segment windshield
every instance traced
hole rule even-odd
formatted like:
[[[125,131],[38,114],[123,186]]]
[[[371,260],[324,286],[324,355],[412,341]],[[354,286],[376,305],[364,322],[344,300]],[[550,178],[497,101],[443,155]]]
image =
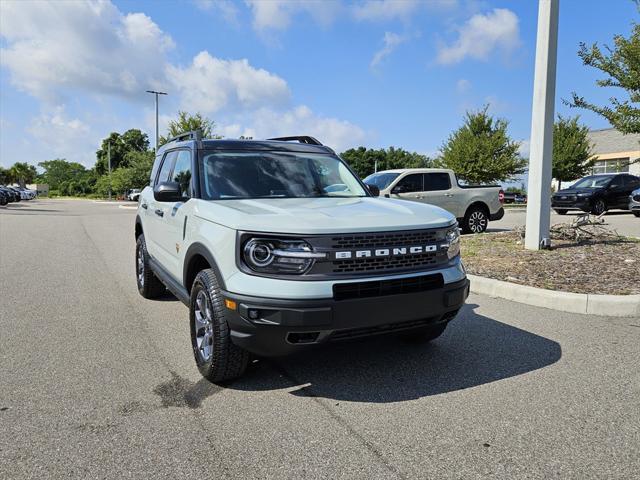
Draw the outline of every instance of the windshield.
[[[571,188],[595,188],[602,187],[606,186],[613,177],[613,175],[599,175],[595,176],[589,176],[582,179],[573,184]]]
[[[364,183],[373,185],[377,186],[380,190],[384,190],[386,188],[398,177],[399,173],[386,173],[382,172],[380,173],[375,173],[370,175],[364,179]]]
[[[202,198],[211,200],[224,199],[275,198],[352,197],[365,197],[367,194],[358,180],[340,159],[332,155],[291,152],[205,152],[202,157],[201,170]]]

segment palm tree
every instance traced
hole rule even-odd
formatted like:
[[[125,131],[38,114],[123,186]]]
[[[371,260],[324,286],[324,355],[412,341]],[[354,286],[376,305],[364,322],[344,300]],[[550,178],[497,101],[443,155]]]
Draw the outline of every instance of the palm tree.
[[[25,162],[16,162],[9,170],[9,176],[12,181],[18,182],[20,186],[24,188],[26,183],[31,183],[35,178],[37,174],[36,168],[32,165]]]

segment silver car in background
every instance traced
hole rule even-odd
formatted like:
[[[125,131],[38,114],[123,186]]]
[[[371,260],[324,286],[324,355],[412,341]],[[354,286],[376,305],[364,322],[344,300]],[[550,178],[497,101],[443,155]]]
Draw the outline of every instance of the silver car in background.
[[[635,190],[634,190],[629,197],[629,210],[631,210],[636,217],[640,217],[640,188]]]

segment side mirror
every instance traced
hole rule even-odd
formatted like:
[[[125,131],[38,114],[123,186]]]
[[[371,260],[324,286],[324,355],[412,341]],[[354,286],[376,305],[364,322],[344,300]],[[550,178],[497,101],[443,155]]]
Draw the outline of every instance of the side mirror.
[[[156,201],[165,202],[175,202],[182,201],[183,199],[179,183],[175,182],[161,182],[154,187],[154,197]]]
[[[365,184],[372,196],[377,197],[380,195],[380,189],[376,185],[370,184]]]
[[[407,187],[404,185],[397,185],[392,189],[391,193],[396,194],[398,194],[403,193],[407,191]]]

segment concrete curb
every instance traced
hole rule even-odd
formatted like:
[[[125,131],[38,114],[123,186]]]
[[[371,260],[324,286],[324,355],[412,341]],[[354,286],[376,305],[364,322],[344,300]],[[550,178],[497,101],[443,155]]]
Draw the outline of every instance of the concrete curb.
[[[542,289],[468,274],[471,292],[531,305],[566,312],[604,316],[623,317],[640,317],[640,295],[608,295],[582,294]]]

